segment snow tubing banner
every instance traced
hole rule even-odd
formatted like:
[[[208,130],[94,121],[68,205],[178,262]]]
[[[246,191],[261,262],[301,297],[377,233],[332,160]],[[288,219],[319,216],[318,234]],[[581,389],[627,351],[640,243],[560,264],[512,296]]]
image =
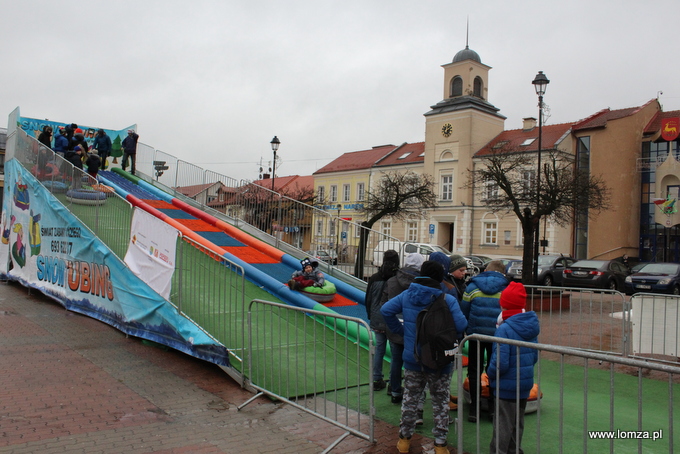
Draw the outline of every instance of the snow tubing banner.
[[[25,286],[35,288],[64,305],[67,309],[84,314],[109,324],[130,335],[160,343],[198,358],[225,366],[229,365],[228,351],[192,322],[180,315],[176,308],[137,276],[117,257],[100,240],[48,191],[17,160],[13,159],[5,164],[5,188],[2,212],[2,236],[0,246],[0,274]],[[177,241],[175,231],[172,241]]]

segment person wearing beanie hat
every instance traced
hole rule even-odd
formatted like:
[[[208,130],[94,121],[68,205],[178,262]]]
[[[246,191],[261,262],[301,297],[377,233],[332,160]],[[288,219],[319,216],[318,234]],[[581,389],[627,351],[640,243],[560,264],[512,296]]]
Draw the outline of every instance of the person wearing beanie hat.
[[[534,385],[533,377],[535,364],[538,360],[538,354],[536,349],[525,347],[518,348],[501,342],[494,344],[488,367],[489,385],[496,409],[493,419],[493,434],[490,446],[490,452],[522,452],[521,446],[524,424],[524,416],[527,400]],[[524,308],[526,304],[526,290],[521,283],[512,282],[501,294],[500,305],[503,312],[502,322],[494,335],[499,338],[535,343],[540,332],[540,324],[536,313],[532,311],[526,312]]]
[[[405,259],[404,267],[400,268],[395,275],[387,281],[386,288],[382,296],[381,306],[388,300],[393,298],[409,288],[409,287],[416,277],[420,275],[420,270],[425,260],[422,254],[418,253],[411,253]],[[391,351],[390,374],[388,392],[391,396],[392,403],[398,404],[402,402],[403,395],[402,380],[403,357],[404,341],[403,336],[395,334],[388,328],[386,332],[388,339]],[[422,425],[423,402],[419,404],[417,421]]]
[[[384,389],[387,385],[384,379],[383,370],[383,365],[387,342],[387,327],[380,311],[383,302],[382,298],[387,281],[396,274],[399,268],[400,257],[397,251],[391,249],[384,252],[382,264],[376,273],[369,278],[365,295],[365,306],[370,327],[374,334],[375,338],[375,349],[373,369],[373,390],[378,391]]]
[[[468,321],[467,335],[480,334],[494,337],[496,330],[496,321],[501,311],[499,301],[502,292],[509,284],[508,280],[504,274],[504,267],[501,261],[495,260],[488,264],[486,270],[470,279],[467,285],[461,304],[461,309]],[[477,406],[480,393],[481,376],[486,370],[489,363],[484,361],[491,356],[492,342],[472,341],[467,343],[468,349],[468,384],[471,401],[468,414],[468,422],[476,422],[479,416]],[[487,410],[491,413],[493,409],[488,400]]]
[[[416,358],[416,349],[419,348],[416,339],[416,325],[418,314],[441,295],[445,294],[445,301],[452,315],[457,332],[462,334],[467,326],[467,322],[460,309],[457,300],[442,289],[441,282],[445,271],[439,262],[430,260],[423,263],[420,274],[407,289],[394,298],[388,300],[382,307],[381,312],[389,329],[395,334],[403,336],[404,342],[403,356],[404,370],[404,391],[401,412],[401,419],[397,447],[400,452],[408,452],[411,438],[415,430],[417,422],[417,411],[420,399],[426,388],[430,389],[434,421],[433,433],[435,440],[435,452],[446,452],[447,439],[449,428],[449,409],[451,376],[453,367],[452,362],[437,370],[430,369],[422,365]],[[403,322],[398,318],[398,314],[402,314]]]
[[[462,300],[467,285],[466,276],[468,263],[466,259],[460,255],[455,254],[450,256],[450,264],[448,272],[445,277],[444,283],[450,290],[455,289],[455,295],[459,302]]]
[[[323,287],[325,283],[325,278],[323,272],[317,270],[318,262],[310,260],[308,257],[301,261],[301,270],[295,271],[292,275],[291,280],[288,281],[288,285],[291,290],[299,290],[303,288],[312,286],[319,287]]]
[[[524,286],[520,283],[512,281],[501,294],[499,301],[501,312],[498,316],[496,326],[498,327],[503,321],[512,316],[520,313],[525,312],[527,294]]]

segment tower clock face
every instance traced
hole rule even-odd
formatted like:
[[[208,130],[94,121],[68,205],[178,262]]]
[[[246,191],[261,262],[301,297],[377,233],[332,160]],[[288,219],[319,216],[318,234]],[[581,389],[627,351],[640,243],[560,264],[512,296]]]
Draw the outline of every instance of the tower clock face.
[[[443,136],[448,138],[451,134],[452,132],[452,128],[451,124],[447,123],[442,127],[442,132]]]

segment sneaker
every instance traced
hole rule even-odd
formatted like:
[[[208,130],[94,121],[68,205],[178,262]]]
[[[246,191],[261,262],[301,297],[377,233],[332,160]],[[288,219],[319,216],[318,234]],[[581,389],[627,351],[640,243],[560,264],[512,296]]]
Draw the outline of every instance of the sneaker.
[[[422,411],[418,411],[417,414],[416,420],[415,422],[416,426],[419,426],[424,424],[423,416],[423,412]]]
[[[403,398],[403,396],[401,395],[392,395],[391,398],[391,402],[394,404],[399,404],[402,402]]]
[[[449,411],[453,411],[457,410],[458,406],[458,404],[450,401],[448,404],[449,408]]]
[[[391,385],[391,384],[388,380],[387,385],[387,394],[390,395],[392,394]]]
[[[373,383],[373,390],[375,391],[379,391],[386,388],[386,382],[382,379],[378,379],[380,380],[375,380]]]
[[[468,419],[467,417],[468,422],[475,423],[477,422],[477,416],[474,412],[474,410],[468,414]]]
[[[434,449],[434,453],[437,454],[449,454],[449,451],[446,444],[440,445],[436,443],[435,442]]]
[[[397,448],[400,454],[401,453],[408,453],[410,449],[410,441],[411,441],[410,437],[408,438],[402,437],[401,433],[400,432],[399,439],[399,440],[397,444]]]
[[[289,283],[287,283],[291,291],[292,290],[296,290],[296,286],[297,282],[294,280],[292,279],[287,282]]]

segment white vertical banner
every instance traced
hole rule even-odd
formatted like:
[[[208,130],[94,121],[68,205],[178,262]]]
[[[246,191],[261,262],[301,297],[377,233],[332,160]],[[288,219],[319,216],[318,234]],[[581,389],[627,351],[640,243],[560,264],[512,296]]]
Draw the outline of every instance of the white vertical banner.
[[[154,216],[136,207],[133,213],[129,248],[124,261],[133,272],[164,298],[170,299],[171,283],[175,265],[177,236],[181,233],[176,229]]]

